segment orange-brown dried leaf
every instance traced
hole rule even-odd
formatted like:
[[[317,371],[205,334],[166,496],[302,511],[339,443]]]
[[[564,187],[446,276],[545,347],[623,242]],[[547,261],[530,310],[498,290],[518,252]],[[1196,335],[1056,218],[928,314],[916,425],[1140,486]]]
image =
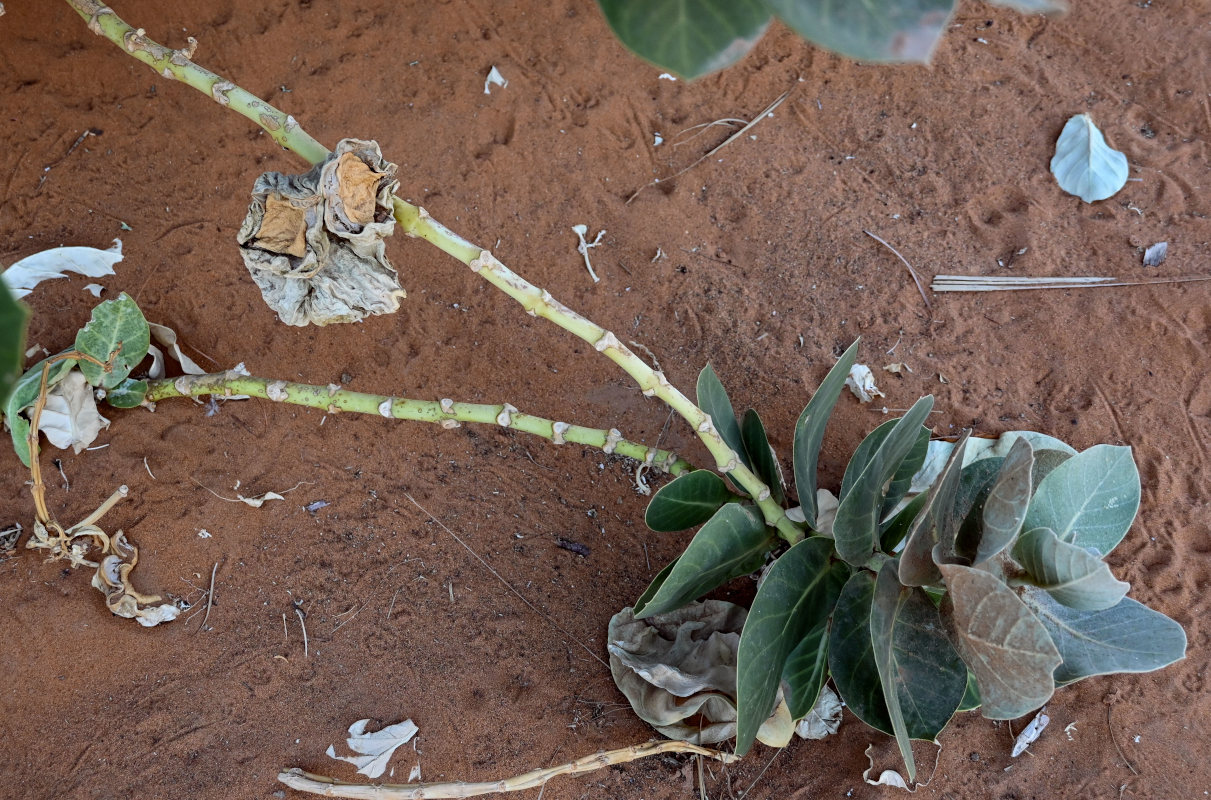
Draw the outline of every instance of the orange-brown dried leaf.
[[[344,207],[345,214],[350,221],[359,225],[365,225],[373,222],[377,203],[377,193],[379,182],[384,174],[373,171],[362,160],[352,153],[343,153],[338,160],[336,170],[338,185],[338,193]]]
[[[298,207],[278,194],[272,194],[266,198],[265,209],[260,228],[256,236],[256,247],[276,253],[286,254],[301,258],[306,254],[305,234],[307,229],[306,210]]]

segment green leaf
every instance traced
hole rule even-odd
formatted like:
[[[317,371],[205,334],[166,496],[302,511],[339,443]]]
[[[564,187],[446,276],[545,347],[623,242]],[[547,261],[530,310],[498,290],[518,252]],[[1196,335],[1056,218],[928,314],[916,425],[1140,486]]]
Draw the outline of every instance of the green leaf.
[[[1034,458],[1031,446],[1026,439],[1020,438],[1014,444],[1002,464],[995,482],[983,507],[981,533],[976,549],[975,564],[983,563],[1010,546],[1019,534],[1031,497]]]
[[[659,489],[650,501],[645,514],[645,522],[651,530],[659,532],[672,532],[684,530],[700,524],[711,518],[720,507],[734,496],[720,477],[709,470],[696,470],[680,476]]]
[[[1040,483],[1028,510],[1024,526],[1027,530],[1042,527],[1050,528],[1063,540],[1083,548],[1094,548],[1103,556],[1107,556],[1125,535],[1135,517],[1140,501],[1140,478],[1129,447],[1097,445],[1069,459],[1057,467]]]
[[[687,79],[691,79],[728,67],[744,56],[759,40],[771,20],[769,12],[759,0],[598,0],[599,5],[616,36],[631,50],[642,58]]]
[[[721,508],[698,532],[646,604],[642,599],[635,605],[635,618],[640,619],[675,610],[734,578],[754,572],[762,567],[767,552],[773,547],[776,540],[774,532],[766,526],[761,515],[749,506],[729,502]]]
[[[148,388],[146,381],[127,378],[117,386],[107,391],[105,399],[112,406],[116,408],[133,408],[138,406],[144,401]]]
[[[742,439],[745,451],[754,471],[770,489],[771,497],[781,506],[786,501],[781,472],[768,441],[765,428],[756,410],[749,409],[744,416],[741,426]]]
[[[953,539],[958,522],[954,514],[955,497],[959,488],[962,471],[961,467],[971,430],[965,430],[952,450],[938,478],[928,491],[926,503],[910,525],[903,550],[899,559],[898,575],[902,584],[909,586],[922,586],[939,584],[942,577],[934,562],[933,553],[941,535]]]
[[[940,538],[934,553],[934,562],[973,564],[977,555],[978,545],[982,537],[983,511],[1004,461],[1003,457],[989,457],[968,464],[962,471],[953,512],[955,519],[959,520],[955,538]]]
[[[856,360],[859,342],[855,341],[842,355],[828,373],[797,420],[793,444],[794,480],[800,504],[808,526],[815,530],[818,515],[817,494],[817,475],[819,454],[826,426],[843,388],[850,369]]]
[[[782,674],[782,681],[789,689],[786,699],[792,719],[796,721],[806,716],[815,705],[828,676],[828,650],[829,618],[850,572],[849,568],[842,562],[837,561],[827,567],[827,573],[822,584],[818,606],[818,615],[788,658]]]
[[[44,359],[31,367],[19,378],[5,406],[5,418],[9,428],[15,452],[25,466],[29,466],[31,457],[28,439],[31,423],[20,413],[35,403],[39,394],[43,368],[48,359]],[[57,362],[51,366],[47,381],[48,390],[64,378],[76,364],[75,359],[66,359]]]
[[[677,564],[678,559],[674,559],[659,572],[635,603],[633,609],[639,609],[647,605],[663,585],[663,584]]]
[[[722,384],[709,363],[700,373],[697,383],[697,394],[698,406],[709,415],[715,428],[726,444],[735,452],[742,463],[751,469],[751,464],[745,452],[739,425],[736,419],[732,404]]]
[[[954,564],[940,564],[948,591],[942,602],[941,612],[955,646],[963,660],[976,677],[984,716],[991,719],[1015,719],[1043,705],[1054,692],[1053,672],[1061,662],[1061,657],[1042,623],[1013,591],[993,575],[978,569]]]
[[[879,541],[879,526],[884,488],[893,477],[919,438],[919,432],[933,405],[932,395],[917,401],[905,416],[898,420],[853,482],[847,494],[843,492],[833,528],[838,554],[851,564],[862,564],[874,553]]]
[[[1032,477],[1032,487],[1031,491],[1032,497],[1043,480],[1053,471],[1076,454],[1075,452],[1069,453],[1061,450],[1049,449],[1034,450],[1034,467]]]
[[[1114,607],[1099,611],[1079,611],[1063,606],[1040,589],[1027,589],[1024,598],[1048,632],[1064,661],[1054,672],[1054,680],[1059,683],[1070,683],[1087,677],[1119,672],[1136,673],[1157,670],[1184,658],[1187,644],[1185,632],[1177,622],[1129,598],[1124,598]]]
[[[94,309],[89,323],[78,332],[75,343],[76,350],[105,363],[116,352],[111,371],[107,373],[99,366],[82,360],[79,366],[89,383],[107,389],[117,386],[147,354],[150,341],[149,327],[135,301],[127,293],[122,293],[117,299],[103,302]]]
[[[883,694],[870,631],[871,612],[875,589],[875,576],[867,570],[859,570],[852,575],[844,586],[836,604],[830,629],[828,659],[830,674],[839,694],[851,711],[867,725],[890,735],[894,733]]]
[[[3,407],[22,372],[25,347],[25,336],[30,310],[15,297],[5,281],[0,278],[0,407]]]
[[[930,428],[922,426],[919,432],[917,440],[893,476],[886,490],[880,514],[881,521],[886,519],[905,496],[911,487],[913,477],[921,468],[926,458],[930,439],[932,432]]]
[[[980,707],[981,703],[978,686],[975,676],[968,670],[967,675],[965,692],[963,698],[958,707],[957,712],[964,712],[974,710]]]
[[[765,0],[767,6],[792,29],[813,43],[855,59],[877,62],[928,62],[938,40],[946,29],[955,5],[955,0],[857,0]]]
[[[906,765],[910,783],[916,779],[916,767],[910,739],[934,740],[955,713],[965,693],[967,670],[944,633],[938,610],[922,589],[902,586],[897,578],[897,566],[893,560],[882,565],[876,580],[869,627],[874,656],[885,702],[897,742]]]
[[[833,548],[830,539],[811,536],[787,550],[769,569],[755,597],[743,629],[737,655],[737,725],[736,754],[743,755],[750,749],[760,726],[773,712],[778,688],[788,657],[822,616],[827,618],[829,594],[835,583],[835,573],[827,568]]]
[[[1129,175],[1128,161],[1125,154],[1111,148],[1088,114],[1083,113],[1070,117],[1058,138],[1050,169],[1061,189],[1068,193],[1079,197],[1087,204],[1111,197],[1124,187]]]
[[[892,518],[885,523],[880,538],[880,550],[885,553],[891,554],[907,536],[913,523],[922,512],[928,499],[928,493],[921,493],[916,496]]]
[[[1104,610],[1118,604],[1130,588],[1129,584],[1117,580],[1102,559],[1079,547],[1061,541],[1054,532],[1046,528],[1036,528],[1022,535],[1013,551],[1013,556],[1027,572],[1033,584],[1047,591],[1055,600],[1071,608],[1084,611]]]

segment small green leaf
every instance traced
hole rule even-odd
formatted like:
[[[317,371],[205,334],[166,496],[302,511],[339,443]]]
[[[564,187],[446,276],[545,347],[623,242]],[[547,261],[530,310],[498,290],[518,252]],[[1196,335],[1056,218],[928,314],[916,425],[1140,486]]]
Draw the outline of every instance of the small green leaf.
[[[25,466],[29,467],[31,455],[28,440],[30,422],[20,413],[35,403],[40,391],[42,371],[48,359],[44,359],[31,367],[19,378],[5,406],[5,418],[9,428],[15,452]],[[48,390],[64,378],[76,364],[75,359],[66,359],[57,362],[51,366],[47,381]]]
[[[598,0],[599,5],[616,36],[630,49],[642,58],[687,79],[691,79],[728,67],[744,56],[761,37],[770,21],[769,12],[759,0]]]
[[[765,0],[767,6],[783,21],[803,37],[820,46],[858,60],[877,62],[928,62],[938,40],[946,29],[955,5],[955,0],[863,0],[859,2],[837,2],[833,0]]]
[[[127,378],[117,386],[107,391],[105,399],[112,406],[116,408],[133,408],[138,406],[144,401],[148,388],[146,381]]]
[[[1045,527],[1055,531],[1061,540],[1085,548],[1094,548],[1103,556],[1107,556],[1125,535],[1135,517],[1140,501],[1140,478],[1129,447],[1097,445],[1069,459],[1057,467],[1040,483],[1028,510],[1024,525],[1026,529]]]
[[[1061,662],[1061,657],[1042,623],[1013,591],[993,575],[978,569],[954,564],[940,564],[948,592],[942,601],[941,612],[955,646],[963,660],[976,677],[984,716],[991,719],[1015,719],[1043,705],[1054,692],[1053,672]]]
[[[953,448],[940,474],[928,492],[924,507],[911,523],[907,534],[905,546],[899,558],[898,578],[906,586],[925,586],[939,584],[942,576],[934,562],[934,553],[940,539],[945,538],[953,541],[958,523],[954,513],[955,500],[960,484],[962,472],[962,464],[971,430],[965,430]]]
[[[1054,532],[1046,528],[1036,528],[1022,535],[1013,551],[1013,556],[1027,572],[1033,584],[1045,590],[1055,599],[1064,605],[1082,611],[1104,610],[1118,604],[1130,588],[1129,584],[1117,580],[1102,559],[1079,547],[1061,541]]]
[[[818,602],[818,615],[803,638],[791,653],[783,671],[782,680],[789,690],[786,698],[791,718],[797,721],[807,715],[815,705],[828,676],[828,647],[829,619],[841,590],[851,572],[843,562],[837,561],[827,567]]]
[[[633,611],[641,609],[647,605],[663,585],[675,567],[679,559],[674,559],[660,571],[641,595],[633,606]]]
[[[79,367],[90,384],[107,389],[117,386],[147,354],[150,342],[149,327],[135,301],[126,293],[122,293],[117,299],[103,302],[94,309],[89,323],[78,332],[75,343],[76,350],[105,363],[116,353],[111,371],[106,373],[100,366],[81,360]]]
[[[745,451],[754,471],[770,489],[772,498],[781,506],[785,500],[781,471],[768,441],[765,428],[757,411],[750,408],[746,413],[741,425],[742,438]]]
[[[882,566],[876,579],[869,626],[874,658],[878,671],[884,698],[898,746],[905,761],[910,783],[916,779],[916,767],[910,739],[934,740],[955,713],[965,693],[967,670],[944,633],[938,610],[922,589],[902,586],[897,577],[897,566],[894,561],[886,561]]]
[[[919,432],[918,437],[912,448],[902,462],[889,483],[885,493],[880,515],[881,520],[886,520],[910,489],[913,477],[921,468],[925,461],[932,432],[930,428],[922,426]]]
[[[710,416],[714,427],[727,445],[735,452],[742,463],[751,469],[751,465],[745,451],[739,425],[736,419],[732,404],[722,384],[709,363],[700,373],[697,383],[697,398],[699,407]]]
[[[22,371],[25,347],[25,335],[30,312],[28,308],[15,297],[5,281],[0,278],[0,407],[4,406]]]
[[[919,438],[920,430],[933,405],[933,396],[928,396],[917,401],[905,416],[898,421],[871,457],[852,484],[848,493],[843,492],[833,528],[838,554],[851,564],[862,564],[874,553],[879,542],[879,527],[884,488],[893,477]]]
[[[1058,138],[1050,169],[1061,189],[1070,194],[1078,196],[1087,204],[1109,198],[1124,187],[1129,175],[1128,161],[1125,154],[1111,148],[1088,114],[1083,113],[1070,117]]]
[[[983,563],[1011,545],[1019,533],[1031,499],[1032,477],[1034,458],[1031,446],[1026,439],[1020,438],[1014,443],[1004,461],[983,508],[982,517],[982,530],[976,550],[975,564]]]
[[[650,529],[657,532],[672,532],[684,530],[700,524],[711,518],[720,507],[734,496],[720,477],[709,470],[696,470],[680,476],[659,489],[650,501],[645,514],[645,522]]]
[[[934,560],[938,563],[960,563],[971,566],[974,562],[983,531],[983,511],[1004,461],[1003,457],[989,457],[970,463],[963,469],[953,511],[954,516],[959,522],[954,539],[940,537],[934,553]]]
[[[750,506],[728,503],[721,508],[698,532],[647,603],[636,603],[635,618],[641,619],[675,610],[732,579],[759,570],[764,563],[766,553],[773,547],[776,540],[774,532],[765,525],[763,517]]]
[[[1050,635],[1064,662],[1054,671],[1054,680],[1061,684],[1074,682],[1091,676],[1120,672],[1137,673],[1157,670],[1184,658],[1187,644],[1185,632],[1177,622],[1129,598],[1124,598],[1114,607],[1099,611],[1079,611],[1063,606],[1040,589],[1027,589],[1023,597]]]
[[[828,373],[797,420],[793,444],[794,479],[799,501],[807,524],[814,530],[816,526],[818,512],[817,497],[817,475],[819,454],[826,426],[843,388],[850,369],[856,360],[859,342],[855,341],[842,355]]]
[[[1075,451],[1071,453],[1054,449],[1039,449],[1034,451],[1034,467],[1032,477],[1032,486],[1031,493],[1033,497],[1043,479],[1067,460],[1076,455]]]
[[[890,735],[894,733],[881,685],[870,632],[871,611],[875,589],[875,576],[867,570],[859,570],[852,575],[844,586],[836,604],[830,629],[828,659],[830,674],[839,694],[851,711],[867,725]]]
[[[737,655],[737,715],[736,754],[743,755],[750,749],[760,726],[774,709],[777,690],[788,658],[807,633],[823,617],[827,617],[829,595],[835,583],[835,573],[827,568],[833,548],[830,539],[812,536],[789,548],[770,568],[755,597],[743,629]]]

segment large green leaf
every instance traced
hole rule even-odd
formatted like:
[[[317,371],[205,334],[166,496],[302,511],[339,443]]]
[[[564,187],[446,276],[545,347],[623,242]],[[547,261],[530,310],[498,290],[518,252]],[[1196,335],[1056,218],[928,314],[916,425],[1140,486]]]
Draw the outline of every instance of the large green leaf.
[[[1129,598],[1124,598],[1114,607],[1099,611],[1078,611],[1060,604],[1042,590],[1028,588],[1023,596],[1050,635],[1063,660],[1053,674],[1057,683],[1069,683],[1091,676],[1122,672],[1138,673],[1159,669],[1184,658],[1187,642],[1185,632],[1177,622]]]
[[[1024,526],[1027,530],[1042,527],[1051,528],[1062,540],[1084,548],[1094,548],[1103,556],[1108,555],[1125,535],[1135,517],[1140,501],[1140,478],[1129,447],[1097,445],[1065,461],[1057,467],[1040,483],[1028,510]]]
[[[934,740],[954,714],[965,694],[968,671],[944,633],[937,608],[922,589],[902,586],[897,577],[897,565],[892,561],[886,561],[877,575],[869,625],[875,659],[884,698],[897,742],[906,765],[910,783],[916,779],[916,767],[910,739]]]
[[[1012,590],[993,575],[978,569],[955,564],[940,564],[948,592],[942,602],[941,611],[956,649],[976,678],[984,716],[991,719],[1015,719],[1043,705],[1054,692],[1053,672],[1061,662],[1061,657],[1042,623]]]
[[[971,431],[966,430],[955,445],[939,476],[927,493],[925,504],[914,519],[908,531],[905,546],[899,558],[899,579],[904,585],[913,586],[937,585],[941,580],[941,574],[934,562],[933,554],[941,535],[953,541],[959,520],[954,515],[955,496],[959,488],[965,451]]]
[[[933,396],[919,399],[908,412],[895,425],[869,459],[846,493],[841,497],[833,529],[838,554],[851,564],[860,565],[873,555],[879,543],[879,527],[884,489],[918,440],[921,427],[933,406]]]
[[[680,76],[690,79],[730,66],[746,54],[760,38],[770,21],[769,11],[760,0],[597,0],[615,36],[637,55]]]
[[[746,413],[741,424],[741,432],[744,449],[755,472],[769,487],[773,499],[780,505],[784,505],[785,497],[781,472],[769,443],[764,426],[757,411],[750,408]]]
[[[737,655],[737,729],[736,754],[743,755],[750,749],[760,726],[774,710],[777,691],[788,657],[822,615],[828,616],[830,594],[835,583],[835,573],[828,569],[833,543],[824,537],[810,537],[790,548],[769,569],[755,597],[743,629]]]
[[[818,512],[817,497],[817,475],[819,454],[826,426],[843,388],[850,369],[856,360],[859,342],[855,341],[842,355],[828,373],[797,420],[793,444],[794,480],[800,504],[808,526],[815,530]]]
[[[910,489],[913,477],[920,469],[925,461],[932,432],[930,428],[922,425],[915,443],[894,474],[885,491],[880,517],[884,528],[890,521],[889,516]]]
[[[766,5],[781,19],[802,36],[815,44],[859,60],[881,62],[927,62],[939,38],[945,30],[955,6],[955,0],[765,0]]]
[[[716,430],[728,446],[735,452],[742,463],[751,468],[751,464],[746,454],[739,425],[736,419],[733,406],[721,382],[709,363],[700,373],[696,389],[698,406],[709,415]]]
[[[5,418],[11,434],[14,449],[23,464],[28,467],[31,455],[28,440],[30,422],[20,412],[33,405],[37,399],[40,389],[42,372],[47,360],[44,359],[31,367],[19,378],[5,405]],[[65,377],[76,363],[72,358],[56,362],[51,366],[47,381],[48,390]]]
[[[762,516],[751,507],[729,502],[718,510],[698,532],[649,601],[635,604],[635,618],[640,619],[675,610],[732,579],[759,570],[764,563],[766,554],[775,544],[775,533],[766,526]]]
[[[645,522],[651,530],[659,532],[673,532],[687,529],[700,524],[711,518],[722,505],[734,497],[720,477],[709,470],[696,470],[680,476],[659,489],[650,501],[645,514]]]
[[[836,604],[830,629],[828,657],[829,671],[839,694],[851,711],[866,724],[889,735],[894,733],[882,689],[870,632],[871,612],[875,589],[875,577],[869,570],[859,570],[852,575],[844,586]]]
[[[827,679],[828,671],[827,663],[829,620],[841,590],[851,572],[843,562],[837,561],[827,567],[827,573],[821,587],[816,617],[802,639],[789,656],[781,679],[788,688],[787,703],[792,719],[799,720],[812,710]]]
[[[0,278],[0,407],[4,406],[22,371],[25,346],[25,334],[29,316],[29,309],[15,297],[5,281]]]
[[[983,506],[982,519],[982,529],[976,549],[975,563],[979,564],[995,556],[1011,544],[1019,534],[1031,497],[1034,458],[1031,446],[1026,439],[1020,438],[1014,443],[1002,464],[999,473]]]
[[[116,352],[111,371],[107,373],[99,366],[82,360],[78,366],[90,384],[108,389],[116,387],[147,354],[150,342],[150,329],[134,299],[124,292],[117,299],[104,302],[95,307],[89,323],[76,334],[75,349],[102,362],[107,362]]]
[[[1125,596],[1131,586],[1116,579],[1104,561],[1086,550],[1060,540],[1054,532],[1046,528],[1037,528],[1023,534],[1013,550],[1013,557],[1025,569],[1033,584],[1047,591],[1055,600],[1068,607],[1083,611],[1104,610],[1117,605]]]

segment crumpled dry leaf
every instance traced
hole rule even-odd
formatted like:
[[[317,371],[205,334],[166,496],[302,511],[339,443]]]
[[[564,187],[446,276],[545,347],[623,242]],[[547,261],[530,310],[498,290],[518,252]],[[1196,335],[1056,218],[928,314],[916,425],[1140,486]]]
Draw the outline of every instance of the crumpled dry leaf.
[[[185,374],[198,375],[205,374],[205,370],[183,352],[179,344],[177,334],[171,327],[148,322],[152,340],[160,345],[172,356],[177,360]],[[149,371],[149,377],[153,379],[160,379],[165,377],[164,351],[152,344],[149,348],[149,352],[153,358],[153,362]]]
[[[898,771],[891,769],[882,770],[877,779],[872,780],[869,776],[875,768],[873,753],[874,744],[868,746],[866,753],[869,765],[867,769],[863,771],[862,776],[865,783],[874,786],[882,785],[905,790],[911,793],[915,793],[915,789],[910,789],[906,781]]]
[[[1049,723],[1051,718],[1046,714],[1046,706],[1044,706],[1017,736],[1011,752],[1011,757],[1016,758],[1028,749],[1030,745],[1036,742]]]
[[[736,659],[741,630],[747,613],[742,607],[722,601],[709,600],[690,604],[680,610],[638,621],[629,607],[612,617],[608,631],[611,672],[617,685],[639,716],[668,738],[699,744],[714,744],[736,736]],[[760,728],[756,738],[772,747],[786,746],[795,728],[780,690],[774,713]]]
[[[53,248],[24,258],[11,265],[1,276],[18,299],[24,297],[43,280],[67,277],[65,272],[75,272],[88,277],[99,277],[115,274],[112,265],[122,260],[122,240],[114,238],[112,247],[105,250],[82,246]]]
[[[326,752],[329,757],[351,763],[358,767],[358,772],[372,779],[379,777],[385,772],[389,761],[395,750],[412,739],[418,731],[417,726],[409,719],[372,733],[365,732],[370,719],[362,719],[352,724],[349,729],[350,736],[346,740],[348,747],[362,756],[338,756],[331,744]]]
[[[839,730],[843,715],[843,704],[834,690],[826,684],[822,689],[819,697],[814,707],[797,725],[795,731],[798,736],[805,739],[823,739]]]
[[[297,326],[358,321],[370,315],[396,312],[405,293],[385,253],[385,238],[394,232],[392,194],[398,186],[395,164],[385,161],[376,142],[344,139],[323,163],[300,176],[271,172],[260,175],[254,186],[251,205],[237,238],[244,262],[268,305],[276,311],[283,322]]]
[[[253,497],[246,497],[242,495],[237,495],[238,501],[255,508],[260,508],[267,502],[273,500],[282,500],[286,499],[281,494],[271,491],[259,496]]]
[[[138,549],[125,539],[123,532],[119,529],[108,540],[112,552],[101,560],[92,579],[92,585],[104,594],[106,604],[110,611],[117,616],[135,620],[144,627],[151,627],[176,619],[181,612],[179,608],[171,602],[161,603],[160,595],[143,595],[134,588],[130,581],[130,574],[138,563]],[[105,535],[98,527],[94,534],[104,539]],[[80,526],[79,531],[95,526]]]
[[[73,369],[48,391],[44,408],[39,419],[39,429],[53,445],[61,449],[73,448],[75,453],[80,453],[95,441],[100,431],[110,425],[109,420],[99,414],[92,388],[79,370]]]
[[[862,364],[854,364],[851,368],[844,385],[863,403],[869,403],[876,397],[882,397],[886,396],[877,387],[873,374],[869,366]]]

